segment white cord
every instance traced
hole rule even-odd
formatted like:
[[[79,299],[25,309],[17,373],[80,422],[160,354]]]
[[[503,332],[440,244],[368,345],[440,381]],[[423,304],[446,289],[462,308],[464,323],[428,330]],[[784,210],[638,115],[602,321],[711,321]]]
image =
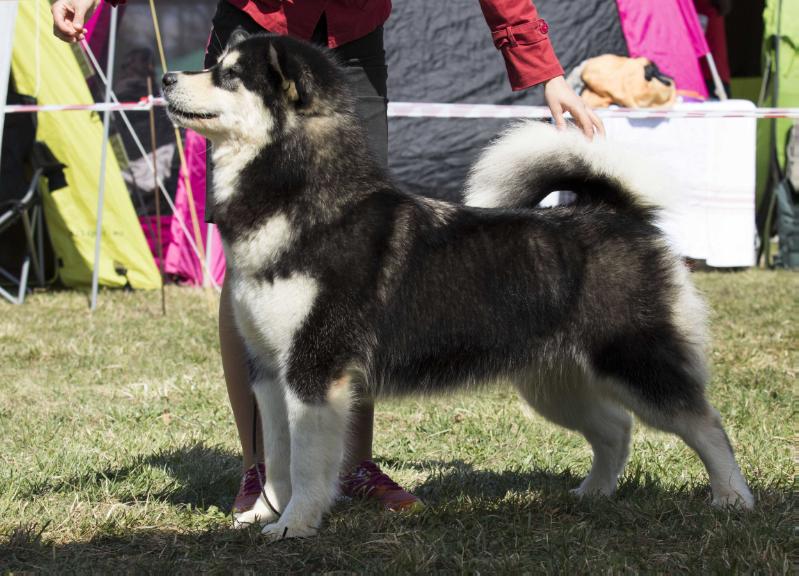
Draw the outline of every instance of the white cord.
[[[221,290],[220,286],[216,283],[205,262],[200,256],[200,252],[185,223],[179,213],[174,203],[167,192],[162,182],[158,182],[158,186],[160,190],[173,212],[173,216],[178,222],[202,268],[210,280],[213,287],[219,291]],[[133,140],[142,156],[145,160],[147,165],[152,172],[155,169],[150,158],[150,154],[145,149],[129,121],[125,112],[120,110],[118,112],[121,116]],[[92,51],[87,42],[83,40],[82,45],[97,73],[104,85],[107,85],[107,80]],[[112,100],[117,104],[120,103],[113,89],[110,92]],[[188,165],[182,168],[188,169]]]

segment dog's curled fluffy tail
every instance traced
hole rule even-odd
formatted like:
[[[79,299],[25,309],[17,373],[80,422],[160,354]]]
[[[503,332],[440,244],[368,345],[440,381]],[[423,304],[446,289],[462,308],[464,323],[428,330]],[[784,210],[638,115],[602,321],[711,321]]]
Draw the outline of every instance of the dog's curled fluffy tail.
[[[533,208],[552,191],[571,191],[577,195],[577,204],[588,205],[603,204],[617,209],[639,214],[644,218],[652,218],[656,210],[664,207],[669,190],[665,178],[656,175],[657,171],[643,159],[620,153],[611,143],[597,138],[590,142],[576,129],[558,130],[551,125],[536,121],[527,121],[513,126],[487,148],[472,168],[466,190],[466,205],[490,208]]]

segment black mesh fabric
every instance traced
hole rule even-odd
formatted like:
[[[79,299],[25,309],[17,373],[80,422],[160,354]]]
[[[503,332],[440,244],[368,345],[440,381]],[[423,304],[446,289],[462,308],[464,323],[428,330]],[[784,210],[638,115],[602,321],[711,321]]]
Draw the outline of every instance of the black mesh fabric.
[[[449,0],[445,2],[432,2],[428,0],[395,0],[392,14],[386,26],[385,39],[389,73],[388,96],[394,101],[457,102],[499,104],[544,105],[541,87],[519,92],[511,91],[501,53],[495,48],[477,0]],[[469,167],[483,146],[507,124],[508,120],[466,119],[391,118],[389,128],[390,167],[398,183],[407,190],[437,198],[458,199]],[[620,25],[616,2],[612,0],[535,0],[539,13],[549,23],[552,42],[566,73],[586,58],[607,53],[627,55],[627,48]]]

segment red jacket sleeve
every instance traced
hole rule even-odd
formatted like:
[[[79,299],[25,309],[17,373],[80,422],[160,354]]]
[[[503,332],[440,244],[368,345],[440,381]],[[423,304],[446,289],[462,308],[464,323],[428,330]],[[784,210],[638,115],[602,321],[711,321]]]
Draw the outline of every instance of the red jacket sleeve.
[[[480,4],[487,23],[491,31],[495,46],[501,51],[504,58],[511,87],[515,91],[524,89],[563,74],[563,70],[555,54],[548,35],[548,24],[538,17],[537,11],[531,0],[480,0]]]

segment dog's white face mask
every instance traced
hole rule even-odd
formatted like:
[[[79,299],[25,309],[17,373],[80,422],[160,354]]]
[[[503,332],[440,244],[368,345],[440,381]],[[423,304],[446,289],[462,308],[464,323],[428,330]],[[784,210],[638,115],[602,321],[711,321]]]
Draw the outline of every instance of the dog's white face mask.
[[[195,131],[215,142],[228,141],[250,142],[254,137],[262,142],[265,134],[269,134],[274,121],[272,114],[265,105],[262,97],[245,87],[241,77],[243,69],[239,61],[241,53],[234,49],[224,54],[215,67],[199,72],[181,72],[169,73],[164,76],[164,92],[168,105],[168,114],[175,124]]]

